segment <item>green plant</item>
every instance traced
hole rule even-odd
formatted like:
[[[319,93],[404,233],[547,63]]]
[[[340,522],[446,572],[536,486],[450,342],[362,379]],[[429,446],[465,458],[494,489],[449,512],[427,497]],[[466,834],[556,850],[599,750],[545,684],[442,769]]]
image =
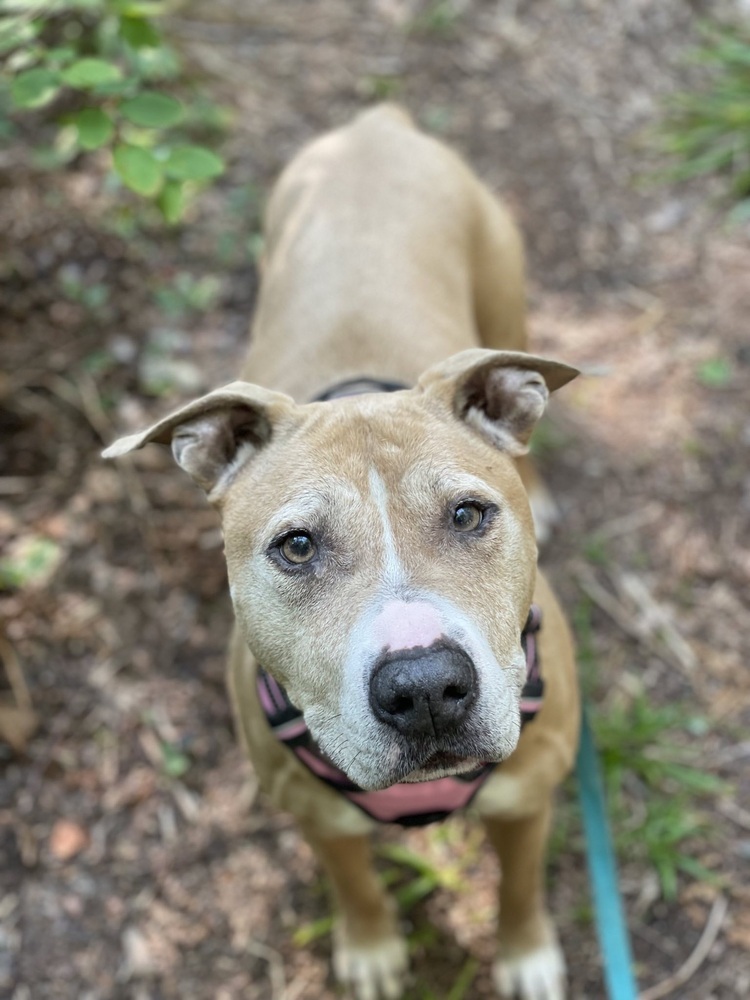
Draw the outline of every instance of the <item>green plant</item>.
[[[620,705],[594,716],[594,726],[604,772],[610,811],[619,851],[624,856],[646,860],[656,871],[664,897],[672,898],[676,895],[678,874],[682,872],[698,878],[712,878],[712,874],[689,853],[689,840],[707,831],[709,824],[696,808],[702,798],[727,792],[726,784],[699,766],[699,751],[689,738],[705,731],[705,720],[693,716],[681,705],[660,707],[643,694],[627,705]]]
[[[699,365],[697,372],[698,380],[705,386],[718,389],[722,388],[730,382],[732,375],[732,364],[730,360],[724,357],[718,357],[708,360]]]
[[[162,766],[165,774],[170,777],[175,778],[183,777],[189,770],[191,766],[190,758],[176,745],[162,741],[161,745],[162,757]]]
[[[674,165],[665,172],[668,179],[679,180],[706,175],[717,175],[725,178],[727,194],[736,204],[730,216],[736,221],[750,220],[750,30],[745,26],[731,29],[704,25],[703,30],[704,44],[692,53],[693,60],[706,68],[705,85],[699,89],[677,93],[666,103],[665,116],[658,128],[656,143],[658,149],[669,156]]]
[[[50,538],[34,534],[20,536],[13,545],[10,551],[0,558],[0,589],[23,589],[27,587],[40,587],[46,584],[62,561],[63,553],[59,544]]]
[[[216,275],[206,275],[196,277],[188,272],[179,272],[169,284],[163,284],[155,289],[154,297],[163,314],[171,319],[178,319],[191,312],[201,312],[213,307],[221,293],[222,285],[221,281]]]
[[[459,6],[452,0],[434,0],[425,11],[417,15],[410,23],[409,30],[414,33],[420,34],[432,34],[446,37],[450,37],[455,33],[461,13]]]
[[[35,111],[56,122],[56,134],[51,149],[38,151],[37,164],[57,168],[79,155],[104,150],[117,177],[127,188],[156,203],[166,221],[178,222],[196,191],[224,172],[222,159],[194,136],[218,126],[216,109],[208,102],[191,102],[189,107],[167,90],[183,79],[180,61],[174,50],[164,41],[156,23],[168,10],[168,0],[12,0],[0,18],[0,56],[4,61],[0,84],[5,91],[4,102],[17,120]]]

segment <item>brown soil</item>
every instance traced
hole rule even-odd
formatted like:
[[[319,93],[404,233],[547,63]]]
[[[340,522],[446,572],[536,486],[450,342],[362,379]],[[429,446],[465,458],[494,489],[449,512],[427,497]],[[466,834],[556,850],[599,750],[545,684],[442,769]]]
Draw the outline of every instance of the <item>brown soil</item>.
[[[665,901],[642,851],[621,852],[621,882],[642,986],[667,978],[691,954],[719,893],[730,905],[705,962],[673,995],[685,1000],[727,1000],[750,995],[750,674],[750,558],[749,383],[750,247],[746,233],[727,234],[707,207],[707,187],[673,191],[640,185],[650,165],[643,136],[664,96],[686,79],[681,57],[707,4],[666,0],[658,4],[463,2],[258,0],[243,10],[223,0],[182,13],[172,25],[190,59],[212,77],[209,86],[236,110],[228,151],[232,169],[176,237],[115,227],[115,209],[99,187],[101,165],[89,158],[60,180],[32,172],[21,144],[9,155],[1,192],[4,375],[0,377],[0,556],[47,539],[47,570],[1,593],[0,706],[24,701],[23,676],[40,726],[32,738],[14,730],[16,748],[0,744],[0,995],[22,1000],[69,998],[324,1000],[334,996],[325,934],[302,947],[294,934],[326,916],[327,904],[315,862],[289,820],[266,809],[234,739],[223,684],[223,658],[230,620],[217,517],[158,449],[114,468],[99,460],[100,445],[180,400],[232,378],[243,352],[256,279],[242,249],[257,227],[259,196],[299,144],[383,94],[405,103],[420,122],[457,146],[514,208],[529,243],[533,345],[593,373],[567,389],[542,440],[542,465],[566,516],[543,560],[584,637],[586,685],[599,720],[643,695],[656,706],[680,705],[702,722],[692,736],[700,767],[729,781],[732,790],[694,799],[695,811],[708,822],[679,848],[715,875],[680,875],[676,898]],[[417,855],[460,869],[460,884],[439,889],[408,911],[415,971],[414,998],[490,998],[493,863],[472,826],[457,819],[437,831],[410,832],[404,840]],[[604,997],[572,785],[551,862],[550,896],[570,966],[572,999]],[[182,272],[219,277],[219,296],[204,309],[158,307],[154,297]],[[624,792],[636,830],[649,796],[633,779]],[[706,377],[706,362],[725,361],[722,377]],[[103,303],[80,294],[96,285],[107,288]],[[463,970],[470,985],[450,993]]]

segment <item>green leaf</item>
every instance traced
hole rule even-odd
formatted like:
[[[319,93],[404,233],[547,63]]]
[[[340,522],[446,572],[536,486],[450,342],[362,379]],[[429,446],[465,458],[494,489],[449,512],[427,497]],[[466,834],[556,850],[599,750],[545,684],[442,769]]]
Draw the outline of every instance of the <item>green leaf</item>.
[[[98,108],[87,108],[78,113],[73,120],[78,132],[78,141],[85,150],[93,150],[99,148],[109,142],[114,133],[114,126],[110,117]]]
[[[85,89],[96,87],[101,84],[105,84],[120,80],[122,76],[122,71],[117,65],[98,58],[84,58],[77,61],[62,73],[62,78],[65,83],[74,88]]]
[[[114,168],[126,186],[138,193],[145,196],[153,196],[159,191],[163,179],[161,166],[149,151],[136,146],[121,144],[114,150]]]
[[[401,909],[406,910],[410,909],[413,905],[422,899],[431,894],[439,887],[439,882],[429,876],[426,875],[418,877],[396,891],[395,895]]]
[[[725,358],[718,357],[707,361],[699,366],[697,374],[700,382],[704,385],[710,388],[721,388],[729,382],[732,374],[732,368],[730,362]]]
[[[41,28],[40,23],[31,21],[25,15],[11,16],[6,15],[0,22],[0,53],[8,52],[22,45],[27,44],[37,37]]]
[[[113,0],[113,5],[118,12],[124,16],[139,18],[159,17],[168,12],[169,4],[160,0]]]
[[[124,40],[134,49],[155,47],[160,44],[160,36],[151,23],[141,17],[131,16],[121,16],[120,21],[120,32]]]
[[[185,180],[202,181],[218,176],[224,171],[224,163],[219,157],[207,149],[197,146],[186,145],[172,148],[165,170],[168,176],[178,180]]]
[[[295,947],[307,947],[313,942],[332,933],[334,922],[333,916],[327,916],[300,926],[294,933],[292,939]]]
[[[468,959],[451,988],[446,1000],[464,1000],[477,974],[479,967],[478,961],[473,958]]]
[[[138,126],[156,128],[164,128],[172,125],[181,119],[183,112],[182,104],[173,97],[154,91],[145,91],[131,99],[123,102],[120,106],[120,111],[127,120]]]
[[[44,585],[48,582],[62,560],[63,552],[58,543],[46,537],[37,535],[20,536],[14,544],[10,554],[0,559],[0,589],[17,589]]]
[[[36,108],[46,105],[55,97],[59,88],[59,78],[58,74],[47,69],[41,68],[34,68],[20,73],[16,76],[11,85],[11,94],[13,102],[17,107]]]
[[[186,198],[183,184],[173,180],[166,182],[159,196],[158,205],[165,220],[171,224],[175,224],[182,219],[186,206]]]
[[[70,46],[59,46],[46,50],[45,59],[48,65],[51,63],[61,66],[71,61],[77,54],[75,49]]]
[[[168,743],[162,743],[163,767],[166,774],[170,777],[179,778],[185,775],[190,768],[191,764],[190,758],[175,746]]]

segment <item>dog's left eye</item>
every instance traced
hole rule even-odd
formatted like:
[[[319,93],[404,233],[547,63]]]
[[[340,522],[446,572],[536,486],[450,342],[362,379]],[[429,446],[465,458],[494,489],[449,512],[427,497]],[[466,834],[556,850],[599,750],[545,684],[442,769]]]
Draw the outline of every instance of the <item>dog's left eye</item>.
[[[306,533],[297,531],[291,533],[280,541],[279,550],[283,558],[289,563],[296,565],[303,565],[310,562],[316,554],[316,546],[311,536]]]
[[[461,503],[454,508],[452,516],[452,526],[455,531],[463,533],[473,531],[480,527],[484,521],[485,509],[475,503],[466,501]]]

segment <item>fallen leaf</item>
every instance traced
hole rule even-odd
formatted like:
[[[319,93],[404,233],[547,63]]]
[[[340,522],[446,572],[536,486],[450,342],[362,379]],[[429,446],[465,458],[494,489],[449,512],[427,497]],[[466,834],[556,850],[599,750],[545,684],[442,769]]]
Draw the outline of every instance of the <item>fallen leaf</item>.
[[[60,819],[54,825],[50,835],[49,846],[50,851],[55,858],[62,861],[70,860],[82,851],[89,843],[89,834],[82,826],[72,820]]]

